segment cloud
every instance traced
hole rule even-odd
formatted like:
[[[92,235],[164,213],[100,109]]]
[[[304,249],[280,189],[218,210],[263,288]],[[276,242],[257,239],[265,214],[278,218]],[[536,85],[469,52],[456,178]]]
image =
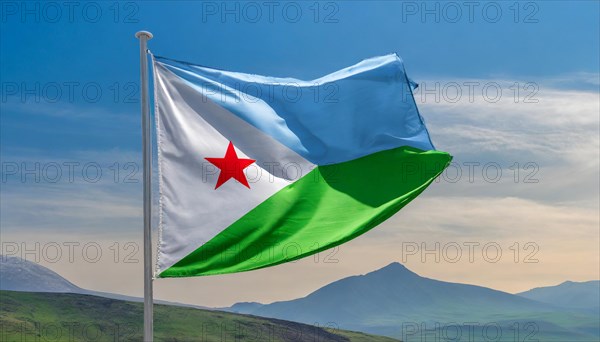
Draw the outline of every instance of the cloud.
[[[533,90],[522,88],[528,83],[520,80],[521,90],[517,103],[511,88],[516,82],[499,79],[421,81],[421,86],[432,90],[434,82],[440,82],[439,89],[450,83],[476,82],[480,86],[471,99],[462,86],[463,96],[456,102],[448,101],[441,92],[437,103],[432,95],[422,96],[417,91],[416,99],[438,149],[448,151],[455,156],[455,164],[421,196],[379,227],[333,251],[326,251],[315,257],[258,271],[215,277],[156,281],[156,298],[205,305],[228,305],[238,301],[270,301],[296,298],[341,277],[367,272],[403,258],[403,243],[413,242],[431,249],[438,244],[476,242],[480,244],[477,260],[449,263],[441,256],[441,262],[422,261],[419,254],[406,260],[408,267],[428,277],[483,285],[514,292],[537,286],[557,284],[565,280],[587,280],[599,277],[598,218],[599,192],[599,94],[588,90],[560,89],[549,85],[556,81],[540,82],[531,103],[522,102]],[[43,183],[21,182],[17,178],[2,184],[1,219],[4,241],[94,239],[107,248],[116,240],[122,243],[134,240],[141,246],[141,183],[114,182],[109,168],[113,163],[140,162],[138,151],[112,150],[79,150],[62,156],[46,155],[44,150],[3,149],[3,161],[48,163],[69,161],[98,162],[107,173],[98,183],[89,183],[80,177],[74,182]],[[141,265],[118,263],[107,260],[92,265],[61,262],[47,265],[80,285],[91,289],[141,295]],[[491,241],[502,247],[503,257],[496,264],[483,260],[480,247]],[[482,95],[482,86],[495,83],[503,90],[503,97],[494,103]],[[525,263],[523,258],[533,251],[524,247],[530,241],[538,246],[537,263]],[[105,274],[115,275],[128,280],[116,283]],[[519,251],[518,262],[514,261],[515,242]],[[502,175],[494,180],[497,165]]]
[[[120,103],[116,101],[90,101],[83,98],[73,99],[69,99],[68,96],[58,98],[55,100],[49,100],[41,95],[38,91],[35,96],[25,96],[25,90],[21,90],[22,94],[12,95],[12,96],[4,94],[2,99],[3,115],[12,115],[45,116],[56,119],[65,120],[80,120],[107,121],[135,124],[139,121],[139,116],[134,114],[139,105],[137,101]],[[123,110],[130,107],[133,111],[128,110]]]
[[[525,86],[529,82],[521,81],[466,79],[421,82],[426,88],[415,94],[415,98],[428,125],[436,147],[454,154],[456,164],[462,167],[463,174],[469,172],[467,163],[478,163],[473,182],[469,182],[468,177],[463,176],[460,183],[465,186],[451,186],[453,192],[487,196],[523,196],[542,201],[562,202],[587,200],[597,204],[598,198],[598,174],[600,170],[598,152],[600,148],[599,129],[600,96],[598,92],[550,88],[544,83],[536,84],[536,91]],[[482,168],[488,163],[497,163],[502,169],[502,176],[495,187],[486,180]],[[463,95],[455,101],[449,101],[453,95],[442,96],[456,83],[461,87]],[[486,86],[491,89],[501,89],[502,97],[496,101],[484,92]],[[535,184],[523,184],[524,177],[532,176],[540,181]],[[520,84],[520,94],[515,96],[515,84]],[[471,94],[465,84],[473,87]],[[523,100],[531,94],[527,103]]]
[[[136,152],[116,149],[104,151],[73,151],[60,156],[54,156],[30,149],[10,149],[2,158],[2,188],[0,206],[2,213],[1,221],[3,236],[13,231],[62,232],[85,232],[96,231],[100,232],[131,231],[141,226],[141,173]]]
[[[522,291],[535,286],[555,285],[566,280],[584,281],[600,278],[599,242],[600,238],[598,211],[597,207],[542,203],[515,197],[495,198],[459,196],[450,198],[426,196],[411,203],[396,215],[360,240],[355,240],[352,254],[364,256],[359,263],[374,265],[380,264],[387,259],[401,261],[417,273],[437,279],[482,285],[510,292]],[[473,260],[469,260],[469,243],[477,244],[472,251]],[[407,253],[409,243],[418,248],[416,253]],[[455,246],[459,246],[462,257],[455,261],[456,250]],[[346,247],[342,247],[345,257],[348,251]],[[501,252],[496,260],[497,251]]]
[[[563,90],[542,87],[538,85],[539,89],[526,103],[522,94],[515,98],[514,85],[507,81],[463,80],[455,81],[440,81],[440,93],[444,92],[444,86],[454,82],[458,84],[474,83],[480,85],[473,90],[473,98],[465,93],[455,102],[450,102],[441,95],[437,103],[433,96],[424,92],[414,95],[430,127],[433,137],[452,147],[461,148],[470,147],[462,144],[471,142],[478,143],[469,152],[473,153],[490,151],[505,150],[512,152],[516,150],[539,154],[581,151],[583,153],[598,147],[598,131],[599,119],[597,114],[600,110],[599,94],[595,92]],[[489,96],[483,95],[485,85],[497,84],[502,91],[502,97],[496,101]],[[514,82],[522,85],[528,82]]]

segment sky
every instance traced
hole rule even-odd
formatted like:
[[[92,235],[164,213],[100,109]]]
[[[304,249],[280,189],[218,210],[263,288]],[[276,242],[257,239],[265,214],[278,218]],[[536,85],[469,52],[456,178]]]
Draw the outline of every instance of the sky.
[[[599,220],[600,4],[596,1],[496,2],[334,1],[312,2],[186,2],[5,2],[0,7],[1,128],[0,254],[20,256],[47,266],[83,288],[140,296],[142,292],[141,138],[139,100],[139,45],[133,34],[142,28],[155,34],[148,47],[154,54],[223,69],[274,76],[313,79],[373,56],[397,52],[402,58],[409,76],[420,85],[414,95],[437,149],[452,153],[455,162],[425,193],[378,228],[338,248],[292,263],[240,274],[183,279],[162,279],[155,282],[155,298],[211,306],[227,306],[239,301],[269,302],[301,297],[336,279],[369,272],[398,260],[425,277],[481,285],[513,293],[540,286],[555,285],[566,280],[579,281],[600,279]]]

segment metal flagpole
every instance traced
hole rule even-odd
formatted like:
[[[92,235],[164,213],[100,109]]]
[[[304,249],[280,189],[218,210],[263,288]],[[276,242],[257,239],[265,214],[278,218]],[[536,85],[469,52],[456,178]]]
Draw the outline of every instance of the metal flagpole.
[[[151,131],[149,107],[148,88],[147,41],[152,39],[153,35],[149,32],[145,31],[139,31],[135,35],[140,41],[140,66],[141,82],[140,86],[141,94],[142,149],[143,151],[143,226],[144,232],[143,236],[144,240],[144,337],[143,341],[148,342],[153,342],[153,310],[152,255],[151,230]]]

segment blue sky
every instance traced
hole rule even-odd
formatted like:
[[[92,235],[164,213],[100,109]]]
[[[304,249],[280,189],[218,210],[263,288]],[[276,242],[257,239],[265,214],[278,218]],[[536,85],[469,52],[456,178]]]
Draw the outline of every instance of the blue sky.
[[[300,263],[292,267],[308,274],[309,281],[300,284],[269,282],[271,296],[244,288],[243,284],[271,274],[286,275],[286,268],[221,278],[225,285],[217,279],[170,283],[177,291],[164,291],[166,299],[220,305],[236,300],[273,300],[303,293],[327,281],[368,270],[399,259],[396,247],[409,236],[417,242],[435,235],[439,241],[474,239],[506,241],[506,247],[516,240],[536,239],[544,248],[547,263],[533,270],[522,265],[484,272],[485,264],[459,269],[419,263],[410,266],[433,277],[441,276],[512,290],[568,279],[598,279],[598,249],[586,243],[597,241],[598,110],[600,5],[597,1],[500,2],[417,2],[409,1],[285,2],[274,5],[268,2],[149,2],[75,2],[71,12],[65,3],[4,2],[0,8],[1,146],[3,170],[1,223],[4,240],[51,239],[61,235],[88,236],[109,241],[118,235],[137,240],[141,231],[141,184],[122,181],[129,171],[124,164],[140,162],[139,84],[139,46],[133,34],[143,28],[155,34],[148,46],[155,54],[223,69],[310,80],[372,56],[396,52],[403,58],[408,74],[422,85],[455,82],[497,82],[510,95],[513,83],[536,85],[535,103],[522,103],[526,89],[521,89],[519,104],[484,101],[477,95],[474,101],[417,101],[437,148],[451,152],[458,162],[499,163],[507,179],[512,180],[511,165],[518,161],[522,177],[534,169],[521,169],[525,163],[535,162],[540,183],[508,182],[503,185],[481,181],[434,184],[421,200],[382,228],[343,249],[342,262],[335,267]],[[83,180],[35,183],[30,176],[22,182],[19,173],[7,176],[4,165],[26,163],[99,162],[105,174],[99,183]],[[138,295],[139,284],[111,285],[85,273],[99,269],[58,263],[52,266],[83,286]],[[172,294],[199,282],[207,289],[205,297],[178,297]],[[440,204],[449,207],[426,219],[417,217],[428,205]],[[213,301],[209,286],[229,288],[233,294]],[[495,211],[514,218],[509,229],[499,225]],[[589,265],[550,273],[546,269],[585,262]],[[456,211],[471,207],[472,220],[456,216]],[[139,272],[130,265],[120,265],[112,272]],[[114,163],[119,162],[118,182],[112,181]],[[566,234],[573,238],[572,244],[557,244]],[[397,242],[385,252],[375,253],[390,241]],[[421,228],[398,229],[407,222]],[[575,226],[580,234],[566,233]]]
[[[297,3],[293,6],[275,6],[270,20],[268,6],[256,1],[259,12],[247,3],[206,2],[169,4],[165,2],[124,3],[116,7],[111,2],[84,9],[83,3],[74,8],[71,20],[67,6],[60,6],[60,14],[40,3],[38,18],[25,10],[35,8],[33,3],[26,9],[21,4],[13,15],[13,8],[5,7],[2,28],[1,70],[3,82],[25,82],[27,87],[58,82],[63,95],[57,105],[67,101],[72,111],[58,119],[52,115],[21,115],[7,108],[2,119],[2,148],[41,148],[51,153],[62,154],[72,149],[120,148],[139,149],[136,103],[123,103],[128,92],[127,83],[138,83],[138,53],[133,35],[139,29],[150,29],[157,37],[149,43],[153,53],[211,66],[254,73],[302,78],[314,78],[371,56],[396,52],[404,59],[409,73],[415,78],[426,76],[468,77],[511,76],[544,77],[579,72],[598,72],[598,21],[598,1],[583,1],[574,3],[555,1],[519,5],[518,16],[512,3],[481,3],[473,8],[472,19],[464,2],[457,2],[462,16],[457,20],[454,10],[438,3],[352,1],[345,3],[321,3],[316,11],[313,3]],[[95,82],[86,89],[93,101],[97,83],[103,92],[98,103],[87,103],[82,86]],[[64,82],[79,82],[73,101],[67,98],[68,87]],[[111,85],[121,88],[116,104]],[[302,9],[298,21],[294,24],[296,8]],[[422,15],[427,9],[435,11],[423,19]],[[222,9],[234,12],[222,18]],[[102,111],[112,115],[94,115],[93,111]],[[496,18],[496,7],[501,9],[501,16]],[[260,13],[260,19],[254,24],[256,13]],[[51,106],[46,106],[48,111],[57,111]]]

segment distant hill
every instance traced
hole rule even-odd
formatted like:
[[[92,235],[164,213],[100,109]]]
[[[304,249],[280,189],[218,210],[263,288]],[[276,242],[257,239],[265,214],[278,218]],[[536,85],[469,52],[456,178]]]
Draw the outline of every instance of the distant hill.
[[[130,302],[87,295],[75,294],[43,293],[0,291],[0,341],[141,341],[142,335],[143,308],[141,303]],[[231,313],[163,305],[156,305],[154,310],[155,314],[155,341],[212,341],[261,342],[265,341],[280,342],[286,341],[303,342],[392,342],[397,340],[355,332],[326,329],[318,326],[302,324],[280,320],[240,315]]]
[[[303,298],[265,305],[253,302],[236,304],[229,308],[219,309],[231,312],[329,326],[403,339],[408,342],[434,338],[452,340],[451,336],[462,335],[457,341],[515,341],[516,333],[524,340],[557,341],[600,341],[600,310],[593,305],[598,305],[598,282],[573,283],[566,282],[557,286],[534,289],[515,295],[478,286],[445,282],[422,277],[398,263],[393,263],[381,269],[364,275],[345,278],[330,284]],[[0,256],[0,290],[83,294],[141,303],[142,298],[92,291],[80,288],[49,269],[34,263],[15,258]],[[206,308],[157,300],[157,304],[177,305],[181,307]],[[491,331],[500,332],[500,338],[490,338]]]
[[[73,292],[77,293],[83,290],[51,270],[38,264],[20,259],[21,258],[0,255],[0,290],[28,291],[31,292]]]
[[[121,300],[139,302],[143,302],[143,298],[83,289],[75,285],[55,272],[45,267],[29,261],[20,258],[0,255],[0,290],[31,292],[60,293],[72,293],[85,294]],[[207,309],[204,307],[158,300],[155,303],[162,304],[182,306]]]
[[[252,312],[263,306],[263,304],[255,302],[240,302],[242,303],[237,303],[232,306],[228,308],[220,308],[230,312],[239,313]]]
[[[600,281],[577,282],[567,281],[555,286],[542,287],[536,288],[517,294],[522,297],[566,308],[579,309],[586,309],[598,312],[600,311]]]
[[[467,334],[473,335],[473,341],[491,340],[483,336],[487,325],[500,327],[503,335],[497,341],[513,341],[515,330],[521,335],[545,341],[598,341],[600,336],[597,316],[557,309],[550,305],[511,294],[483,287],[442,281],[422,277],[398,263],[393,263],[385,267],[365,275],[348,277],[327,285],[303,298],[264,305],[234,306],[229,310],[266,317],[271,317],[308,323],[317,322],[336,322],[340,328],[361,331],[400,338],[407,341],[421,341],[424,334],[430,337],[443,336],[459,329],[464,341],[469,341]]]

